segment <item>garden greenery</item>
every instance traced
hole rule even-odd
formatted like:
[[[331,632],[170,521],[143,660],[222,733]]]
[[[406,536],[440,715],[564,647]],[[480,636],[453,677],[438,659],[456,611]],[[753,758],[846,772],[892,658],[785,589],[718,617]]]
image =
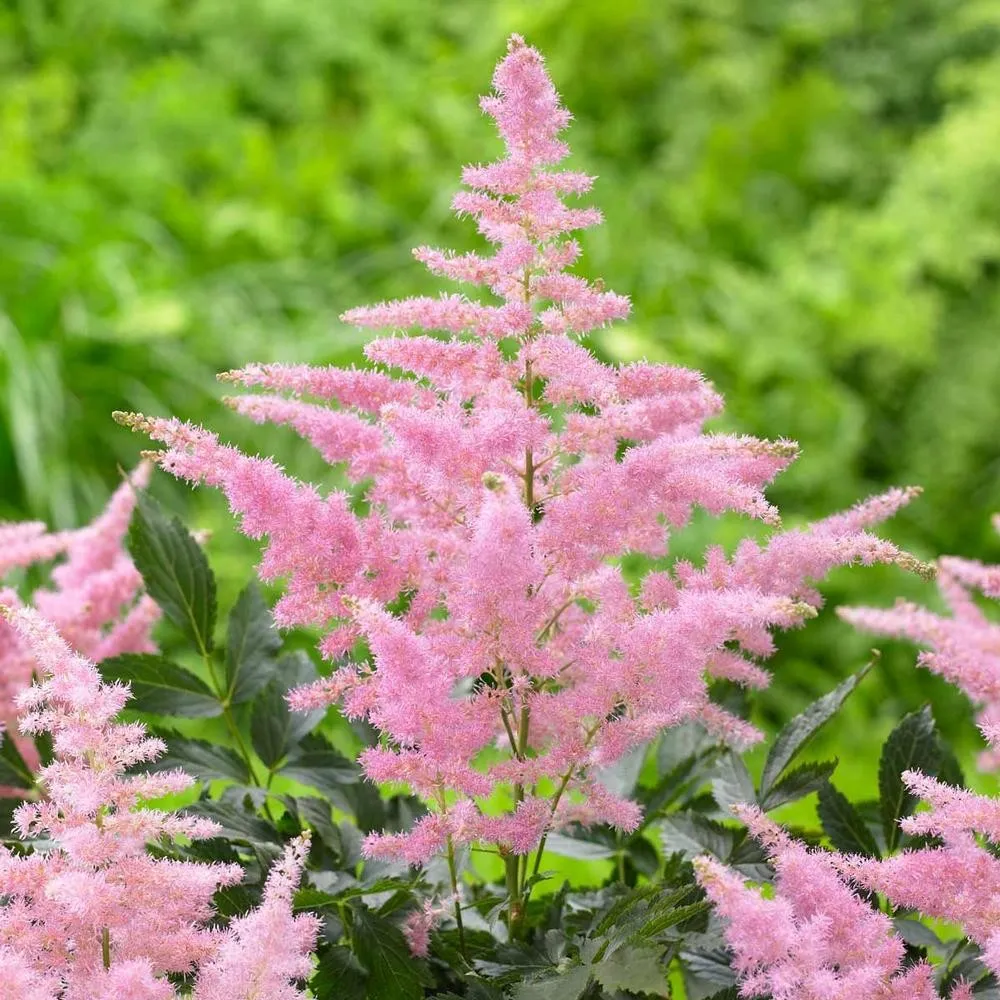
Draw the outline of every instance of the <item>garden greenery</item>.
[[[665,363],[602,364],[586,346],[587,335],[629,315],[629,299],[577,274],[577,230],[601,223],[600,212],[578,202],[593,178],[558,166],[570,151],[561,137],[569,121],[538,52],[514,34],[481,107],[495,122],[506,151],[498,162],[465,167],[454,211],[473,218],[491,254],[418,248],[413,255],[435,275],[472,285],[475,291],[408,298],[349,310],[345,322],[395,332],[368,343],[364,369],[254,363],[222,377],[250,391],[226,400],[242,416],[295,429],[345,481],[326,493],[180,419],[118,412],[117,419],[164,446],[148,458],[180,479],[221,489],[246,536],[267,539],[257,575],[283,587],[273,609],[251,582],[220,621],[215,576],[196,538],[142,492],[150,467],[142,464],[90,527],[51,534],[37,523],[0,524],[0,570],[12,576],[58,557],[47,583],[0,591],[3,742],[0,775],[12,828],[0,855],[0,952],[8,995],[41,1000],[420,998],[595,1000],[632,996],[966,1000],[997,995],[1000,806],[969,791],[928,707],[904,717],[885,744],[878,766],[878,801],[852,803],[831,783],[838,763],[799,757],[872,668],[866,665],[771,736],[758,780],[741,754],[767,736],[748,720],[748,692],[768,686],[776,631],[804,626],[822,604],[817,585],[834,566],[882,563],[926,575],[934,570],[871,531],[919,492],[899,487],[805,526],[786,530],[764,490],[797,454],[794,444],[705,430],[722,400],[698,372]],[[921,660],[982,704],[981,730],[992,748],[999,742],[997,628],[970,595],[1000,596],[998,569],[952,557],[937,572],[952,618],[913,607],[843,609],[854,625],[929,645]],[[695,512],[744,514],[749,532],[735,547],[709,546],[696,561],[669,552]],[[549,865],[558,855],[610,861],[601,884],[561,883]],[[784,829],[767,813],[816,793],[821,829]]]

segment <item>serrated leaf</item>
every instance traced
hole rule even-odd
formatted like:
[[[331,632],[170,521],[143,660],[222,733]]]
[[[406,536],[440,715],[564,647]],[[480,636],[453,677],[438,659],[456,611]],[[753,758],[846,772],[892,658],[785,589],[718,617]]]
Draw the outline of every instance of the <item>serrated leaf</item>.
[[[332,819],[330,803],[323,799],[311,797],[287,797],[283,800],[294,810],[303,825],[308,825],[331,848],[338,853],[342,852],[341,839],[338,828]]]
[[[599,860],[607,860],[615,857],[617,852],[610,846],[592,841],[575,838],[560,834],[550,834],[546,840],[546,849],[559,856],[580,860],[594,861]]]
[[[133,561],[142,576],[147,591],[170,620],[204,653],[211,652],[216,615],[216,583],[204,553],[178,518],[168,520],[159,507],[147,494],[139,493],[128,532],[128,547]]]
[[[810,762],[799,766],[784,774],[772,788],[760,804],[763,811],[769,811],[787,803],[800,799],[825,785],[837,767],[838,759],[821,762]]]
[[[936,774],[941,760],[941,750],[932,714],[928,705],[904,717],[887,739],[880,758],[878,775],[881,813],[887,849],[891,853],[899,843],[902,832],[898,820],[912,812],[917,800],[903,784],[902,771],[914,769],[930,774]]]
[[[300,650],[279,660],[279,672],[254,702],[251,720],[251,739],[255,751],[268,768],[275,768],[322,719],[323,711],[292,712],[287,705],[286,694],[289,689],[308,683],[316,678],[316,672],[308,656]]]
[[[736,831],[697,813],[679,813],[672,814],[661,821],[659,825],[664,847],[667,852],[681,852],[688,856],[694,856],[707,852],[722,860],[728,859],[736,839]]]
[[[141,654],[127,653],[102,661],[100,670],[104,680],[130,683],[132,696],[126,707],[136,710],[158,715],[198,718],[216,717],[224,711],[217,697],[202,680],[184,668],[157,654]]]
[[[824,831],[837,851],[850,854],[857,853],[876,858],[881,857],[878,846],[863,817],[846,798],[832,784],[828,783],[819,789],[817,812]]]
[[[657,914],[644,923],[635,936],[636,939],[650,939],[666,930],[703,913],[710,908],[709,901],[703,900],[672,909],[666,912]]]
[[[367,996],[372,1000],[423,1000],[423,987],[427,978],[421,965],[412,957],[402,933],[396,925],[362,906],[352,905],[352,940],[356,956],[368,973]]]
[[[558,975],[534,982],[521,983],[514,990],[513,997],[517,1000],[577,1000],[587,987],[591,979],[591,967],[577,965]]]
[[[786,725],[776,738],[766,759],[760,782],[760,796],[765,799],[781,774],[803,747],[815,734],[839,709],[871,668],[871,662],[849,677],[832,691],[815,701]]]
[[[649,746],[647,742],[630,750],[613,765],[597,769],[594,773],[597,780],[615,796],[630,798],[634,793],[646,756]]]
[[[742,759],[734,753],[729,752],[724,754],[716,764],[715,773],[712,783],[713,796],[720,810],[729,813],[733,805],[744,804],[752,805],[756,803],[756,796],[753,781]]]
[[[661,810],[673,805],[686,794],[700,787],[707,777],[708,765],[714,754],[707,753],[700,756],[690,756],[683,759],[673,767],[650,789],[641,789],[640,800],[645,806],[644,824],[652,821]]]
[[[202,781],[225,779],[233,780],[241,784],[249,784],[250,776],[246,762],[233,749],[204,741],[180,736],[176,734],[166,734],[168,749],[165,755],[145,765],[150,770],[163,770],[179,767],[192,776]]]
[[[0,737],[0,785],[15,788],[27,790],[34,787],[35,779],[32,770],[24,760],[9,732],[1,732]]]
[[[717,992],[726,990],[735,984],[736,978],[730,963],[730,955],[725,949],[718,947],[693,947],[682,950],[680,957],[684,971],[685,985],[687,994],[691,1000],[708,997]]]
[[[896,933],[908,943],[917,947],[931,948],[944,955],[948,948],[934,932],[924,924],[917,920],[903,917],[895,917],[893,923]]]
[[[225,655],[225,684],[228,701],[232,704],[239,704],[253,698],[273,679],[278,668],[276,657],[281,648],[281,639],[274,627],[270,611],[257,584],[252,581],[240,594],[229,615]]]
[[[670,996],[664,971],[657,960],[657,952],[650,949],[624,948],[590,967],[593,976],[608,991],[622,990],[635,993]]]
[[[272,845],[281,841],[280,835],[272,827],[253,812],[219,800],[202,800],[187,808],[186,813],[215,821],[221,828],[221,834],[231,840],[243,841],[250,844]]]
[[[330,948],[320,957],[318,965],[310,982],[310,989],[317,1000],[364,1000],[367,993],[368,973],[348,948],[338,945]]]
[[[356,764],[345,757],[320,737],[307,734],[298,745],[293,747],[280,771],[280,775],[317,789],[346,811],[351,807],[344,797],[344,786],[357,783],[359,776],[359,770]]]

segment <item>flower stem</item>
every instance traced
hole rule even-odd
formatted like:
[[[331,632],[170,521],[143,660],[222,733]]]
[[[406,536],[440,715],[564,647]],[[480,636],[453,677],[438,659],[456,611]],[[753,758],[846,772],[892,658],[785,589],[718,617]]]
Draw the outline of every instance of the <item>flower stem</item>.
[[[461,953],[468,963],[468,958],[461,907],[461,900],[459,895],[457,870],[453,840],[450,833],[447,839],[447,857],[451,886],[455,899],[454,906]]]

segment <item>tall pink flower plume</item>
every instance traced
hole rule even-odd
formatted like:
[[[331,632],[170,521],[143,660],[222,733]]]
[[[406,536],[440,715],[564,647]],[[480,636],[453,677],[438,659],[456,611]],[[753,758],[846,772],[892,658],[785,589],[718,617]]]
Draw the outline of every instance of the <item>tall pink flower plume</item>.
[[[282,860],[274,866],[268,876],[261,905],[245,916],[234,919],[214,957],[201,967],[192,1000],[303,1000],[308,996],[294,985],[295,980],[309,979],[313,969],[311,958],[319,927],[318,918],[311,914],[292,915],[292,895],[300,878],[309,844],[308,838],[303,837],[289,844]]]
[[[697,878],[725,923],[725,939],[733,954],[733,967],[739,979],[741,996],[793,1000],[939,1000],[931,966],[924,962],[903,969],[904,943],[894,932],[890,919],[857,896],[836,869],[837,854],[809,849],[792,839],[756,809],[743,808],[739,815],[766,849],[776,874],[772,897],[746,885],[742,877],[709,857],[695,860]],[[950,995],[955,1000],[968,995],[962,986]]]
[[[27,600],[55,625],[76,651],[97,662],[123,652],[155,652],[150,630],[161,614],[154,601],[142,593],[142,579],[122,545],[135,503],[136,490],[146,485],[152,467],[144,461],[113,494],[104,512],[84,528],[47,535],[40,524],[0,526],[0,579],[11,566],[24,566],[62,556],[62,561],[51,571],[49,584],[36,589]],[[32,742],[15,730],[15,698],[31,683],[32,657],[8,626],[0,619],[0,720],[28,763],[35,767],[38,759]],[[5,789],[9,794],[20,795],[16,789]]]
[[[837,609],[841,617],[863,630],[887,636],[910,639],[929,648],[918,656],[918,663],[941,675],[965,692],[980,709],[979,722],[985,733],[1000,726],[1000,626],[980,609],[970,591],[978,590],[987,597],[1000,598],[1000,567],[957,557],[942,557],[938,562],[938,583],[941,594],[951,612],[950,616],[939,614],[907,601],[900,601],[892,608],[851,607]],[[994,747],[980,758],[984,766],[995,767],[1000,763],[1000,753]],[[995,523],[1000,532],[999,517]]]
[[[628,831],[639,822],[639,807],[609,794],[594,773],[667,727],[695,717],[738,743],[751,742],[757,732],[707,699],[706,671],[762,687],[768,677],[756,661],[772,652],[771,630],[799,625],[820,601],[812,585],[834,565],[912,560],[867,530],[912,496],[897,490],[843,515],[742,547],[733,555],[711,550],[702,567],[677,562],[635,593],[623,576],[622,557],[631,552],[665,558],[670,537],[688,523],[695,509],[738,512],[776,527],[780,519],[764,490],[795,456],[793,444],[705,432],[722,401],[700,374],[670,364],[605,365],[580,342],[583,334],[629,315],[629,299],[569,271],[581,253],[570,233],[600,222],[599,212],[566,203],[590,188],[591,177],[558,167],[569,151],[561,136],[569,121],[538,52],[514,35],[481,107],[496,122],[506,153],[497,163],[466,167],[454,209],[473,218],[492,251],[461,254],[421,246],[414,254],[433,274],[477,286],[476,295],[423,296],[349,310],[344,322],[391,332],[368,343],[369,371],[254,364],[222,378],[255,391],[228,402],[254,421],[289,425],[353,482],[365,482],[366,510],[358,514],[344,493],[326,493],[298,481],[270,459],[248,457],[207,430],[176,420],[121,413],[119,419],[164,445],[156,462],[180,478],[221,488],[246,535],[268,538],[259,573],[288,581],[275,613],[279,624],[319,627],[323,655],[343,662],[333,675],[291,697],[299,709],[340,701],[348,715],[375,724],[384,738],[361,759],[371,781],[403,781],[426,799],[432,811],[407,832],[367,838],[368,855],[420,863],[458,844],[491,840],[509,857],[537,849],[550,829],[569,822],[608,822]],[[512,808],[500,817],[482,810],[496,788],[507,788]],[[351,655],[363,637],[369,656]]]
[[[179,770],[147,774],[130,773],[135,765],[158,758],[166,748],[160,740],[148,737],[142,725],[114,721],[130,694],[126,686],[102,683],[96,665],[71,649],[51,624],[33,610],[0,603],[0,611],[32,657],[40,680],[19,695],[20,725],[25,732],[51,734],[55,759],[39,772],[43,798],[23,804],[16,812],[16,828],[23,840],[49,839],[49,849],[22,854],[0,845],[0,997],[43,1000],[178,1000],[166,974],[197,972],[194,995],[199,1000],[296,1000],[305,996],[293,983],[310,975],[318,922],[310,915],[293,915],[291,897],[302,871],[309,840],[294,841],[268,876],[262,904],[223,931],[209,928],[214,892],[243,878],[239,865],[185,862],[147,855],[147,842],[217,835],[216,823],[142,807],[139,803],[188,788],[193,780]]]
[[[940,846],[910,850],[883,860],[844,858],[839,865],[841,871],[862,886],[885,894],[897,906],[916,909],[925,915],[957,924],[983,950],[983,961],[996,975],[1000,975],[1000,925],[997,918],[996,900],[1000,897],[1000,860],[978,842],[977,833],[995,841],[1000,838],[1000,800],[953,788],[919,772],[909,771],[902,776],[909,790],[926,801],[932,808],[903,819],[901,825],[908,834],[938,837]]]
[[[216,949],[218,933],[205,927],[215,889],[241,880],[239,866],[197,864],[153,858],[145,852],[146,842],[160,838],[211,836],[217,831],[213,823],[137,807],[139,802],[187,788],[192,780],[179,771],[127,775],[128,768],[157,757],[166,749],[161,741],[148,737],[143,726],[113,721],[129,696],[127,687],[103,684],[93,663],[73,651],[46,620],[30,608],[5,608],[10,624],[32,657],[40,680],[19,695],[20,725],[27,734],[50,733],[56,758],[38,776],[46,797],[19,806],[14,820],[23,840],[46,836],[54,843],[49,851],[20,854],[0,846],[0,897],[7,899],[0,911],[0,941],[32,975],[62,979],[66,998],[111,995],[105,979],[121,965],[148,977],[189,970]]]

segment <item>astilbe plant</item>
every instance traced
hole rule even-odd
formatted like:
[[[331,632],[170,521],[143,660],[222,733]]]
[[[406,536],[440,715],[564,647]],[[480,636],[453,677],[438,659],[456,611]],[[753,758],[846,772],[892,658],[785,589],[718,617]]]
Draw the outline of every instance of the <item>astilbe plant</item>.
[[[766,896],[745,882],[742,876],[707,856],[695,860],[697,877],[725,923],[724,937],[733,955],[732,966],[739,978],[740,997],[798,1000],[939,1000],[929,963],[904,964],[905,942],[894,932],[891,920],[859,897],[838,869],[844,860],[835,852],[811,850],[791,837],[754,807],[737,808],[737,814],[766,849],[776,874],[772,895]],[[950,992],[950,1000],[969,1000],[971,988],[961,983]]]
[[[33,658],[40,680],[19,695],[20,726],[26,733],[51,735],[55,758],[39,772],[43,797],[19,806],[14,820],[26,851],[0,847],[0,997],[37,1000],[173,1000],[178,995],[166,974],[199,971],[192,995],[199,1000],[285,1000],[305,996],[291,981],[309,975],[317,927],[314,916],[291,914],[290,892],[302,869],[305,843],[294,841],[270,876],[261,906],[222,930],[209,927],[214,891],[242,880],[240,865],[184,861],[151,855],[145,848],[148,842],[211,837],[219,832],[215,822],[142,807],[144,801],[186,789],[193,781],[180,770],[135,774],[135,766],[157,759],[166,748],[162,741],[149,737],[141,724],[114,721],[130,696],[127,686],[103,683],[94,664],[73,651],[37,611],[0,604],[0,610]]]
[[[161,614],[155,602],[143,592],[143,580],[122,545],[135,504],[136,492],[148,483],[151,466],[143,462],[111,497],[103,513],[81,529],[50,533],[38,522],[0,524],[0,582],[8,572],[62,558],[50,572],[48,585],[39,586],[25,599],[57,627],[64,639],[78,652],[97,662],[122,653],[155,652],[152,629]],[[15,731],[16,697],[31,684],[33,658],[10,626],[0,619],[0,721],[30,767],[39,765],[33,742]],[[18,795],[18,789],[0,789],[2,793]],[[12,591],[5,593],[8,601],[14,600]]]
[[[594,774],[665,728],[694,718],[736,745],[758,738],[752,726],[709,700],[705,675],[759,688],[769,681],[757,661],[773,652],[771,628],[797,626],[820,602],[812,584],[836,564],[913,561],[866,530],[907,502],[913,492],[899,489],[808,527],[741,543],[732,555],[710,548],[702,565],[659,562],[635,588],[622,570],[626,553],[663,561],[670,535],[687,524],[696,506],[716,515],[731,510],[774,526],[779,520],[763,489],[794,458],[794,445],[704,431],[722,401],[699,373],[666,364],[604,365],[579,342],[589,331],[629,315],[629,300],[570,272],[581,251],[569,234],[602,221],[596,209],[569,207],[563,197],[587,192],[593,178],[556,167],[569,152],[559,135],[570,121],[536,51],[514,35],[481,107],[495,121],[507,153],[498,163],[467,167],[453,208],[474,220],[496,252],[457,254],[421,247],[414,254],[432,273],[489,290],[492,303],[456,294],[405,299],[351,310],[342,319],[360,327],[444,333],[374,339],[364,351],[375,367],[362,370],[257,363],[222,377],[258,391],[228,401],[249,419],[291,426],[361,490],[323,492],[296,480],[268,458],[248,457],[207,430],[178,420],[120,413],[117,418],[165,445],[154,460],[176,476],[223,489],[247,536],[269,538],[259,570],[263,579],[288,581],[274,614],[279,625],[320,627],[322,653],[338,667],[331,676],[292,695],[297,709],[340,703],[348,716],[369,721],[382,737],[360,760],[373,783],[404,782],[424,798],[431,810],[405,833],[370,835],[364,848],[368,857],[419,864],[445,853],[456,892],[455,847],[478,842],[494,845],[505,860],[511,922],[517,928],[531,874],[538,872],[547,833],[568,822],[605,823],[626,831],[637,826],[641,809],[603,786]]]

